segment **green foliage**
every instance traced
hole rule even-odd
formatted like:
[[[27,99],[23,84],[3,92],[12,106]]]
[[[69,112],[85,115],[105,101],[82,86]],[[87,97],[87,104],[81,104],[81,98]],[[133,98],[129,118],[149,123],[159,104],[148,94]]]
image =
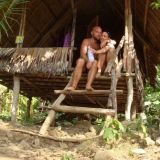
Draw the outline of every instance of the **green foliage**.
[[[66,153],[62,156],[61,160],[74,160],[73,156],[71,154],[67,153]]]
[[[153,127],[158,128],[160,123],[160,66],[158,66],[157,69],[157,84],[156,88],[151,87],[147,82],[145,89],[146,94],[145,99],[145,112],[147,116],[147,123],[148,127]]]
[[[146,132],[148,132],[147,125],[146,121],[141,118],[139,118],[134,121],[128,124],[126,128],[126,132],[131,134],[136,132],[141,133],[146,137],[148,133]]]
[[[32,102],[33,114],[29,120],[26,114],[27,112],[27,104],[28,98],[24,96],[20,95],[19,100],[19,104],[18,113],[17,117],[18,121],[24,124],[33,124],[42,122],[45,118],[47,114],[46,112],[42,112],[42,113],[38,110],[39,102],[40,102],[38,98],[32,98]],[[2,103],[2,112],[0,114],[0,119],[7,121],[10,121],[11,117],[11,107],[12,95],[12,91],[1,85],[0,86],[0,95]]]
[[[155,1],[151,3],[151,7],[154,9],[159,9],[160,7],[160,0],[155,0]]]
[[[122,134],[125,130],[123,126],[118,120],[114,119],[112,121],[111,119],[108,123],[107,121],[106,127],[107,126],[104,131],[103,138],[106,142],[113,142],[121,138],[122,136]]]
[[[23,10],[24,10],[24,6],[22,4],[26,3],[28,1],[26,0],[0,0],[0,37],[1,37],[3,31],[8,37],[8,30],[11,30],[12,32],[12,28],[11,23],[12,25],[13,21],[18,21],[14,18],[15,16],[13,15],[19,16],[21,15]]]

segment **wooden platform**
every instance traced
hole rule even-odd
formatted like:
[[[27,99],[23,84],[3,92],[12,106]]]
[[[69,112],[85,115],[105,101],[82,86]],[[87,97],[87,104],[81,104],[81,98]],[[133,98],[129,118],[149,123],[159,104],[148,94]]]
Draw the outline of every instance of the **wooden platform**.
[[[28,97],[41,97],[42,99],[54,101],[57,97],[58,95],[54,93],[54,90],[61,90],[65,87],[69,80],[70,75],[62,76],[50,76],[42,74],[20,74],[18,75],[21,79],[21,94],[25,95]],[[67,105],[71,105],[75,106],[75,105],[87,107],[101,107],[105,108],[107,104],[108,99],[108,95],[107,94],[103,94],[98,96],[98,98],[96,94],[82,95],[78,95],[68,94],[65,100],[64,100],[63,104]],[[124,112],[127,96],[127,88],[126,81],[127,77],[124,73],[120,79],[119,79],[117,87],[117,90],[123,90],[123,94],[118,94],[117,97],[118,107],[118,111],[122,111]],[[111,80],[111,78],[102,76],[102,77],[94,79],[93,88],[96,90],[110,90]],[[0,83],[12,89],[13,81],[13,75],[6,73],[2,74],[1,72],[0,77]],[[138,92],[137,93],[136,82],[134,78],[134,101],[133,103],[141,110],[139,98],[140,96]],[[78,85],[78,90],[84,90],[87,78],[85,73],[81,79]]]

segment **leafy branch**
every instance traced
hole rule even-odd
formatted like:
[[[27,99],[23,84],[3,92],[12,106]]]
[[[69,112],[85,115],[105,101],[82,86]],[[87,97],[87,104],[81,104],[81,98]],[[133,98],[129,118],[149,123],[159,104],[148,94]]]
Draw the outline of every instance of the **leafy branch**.
[[[24,5],[22,5],[29,1],[27,0],[0,0],[0,39],[2,36],[3,31],[8,37],[8,32],[9,30],[12,31],[12,27],[11,25],[13,21],[14,21],[18,22],[17,21],[14,15],[18,15],[20,16],[24,10]]]
[[[160,7],[160,0],[154,0],[156,1],[151,3],[151,7],[154,9],[159,9]]]

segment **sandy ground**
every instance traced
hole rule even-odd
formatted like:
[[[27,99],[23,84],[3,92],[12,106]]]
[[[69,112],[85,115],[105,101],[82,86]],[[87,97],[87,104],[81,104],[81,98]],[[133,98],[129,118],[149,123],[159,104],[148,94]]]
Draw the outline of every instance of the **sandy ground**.
[[[140,147],[138,143],[133,143],[123,140],[118,143],[113,149],[108,149],[102,139],[98,140],[93,140],[84,142],[80,144],[70,143],[56,142],[52,140],[45,139],[30,135],[16,132],[10,131],[10,129],[21,129],[29,131],[38,132],[40,127],[40,126],[29,127],[27,126],[18,125],[14,127],[8,123],[0,121],[0,160],[61,160],[64,155],[67,154],[72,155],[74,160],[90,160],[94,159],[95,154],[99,151],[107,151],[112,155],[113,159],[122,160],[160,160],[160,147],[155,145],[145,148],[145,154],[139,155],[132,153],[132,150]],[[95,135],[95,131],[99,130],[93,126],[92,127],[96,129],[90,129],[91,125],[88,121],[81,121],[76,124],[76,126],[72,126],[64,127],[58,127],[53,130],[51,127],[49,134],[53,136],[62,137],[71,137],[80,138],[91,137]]]

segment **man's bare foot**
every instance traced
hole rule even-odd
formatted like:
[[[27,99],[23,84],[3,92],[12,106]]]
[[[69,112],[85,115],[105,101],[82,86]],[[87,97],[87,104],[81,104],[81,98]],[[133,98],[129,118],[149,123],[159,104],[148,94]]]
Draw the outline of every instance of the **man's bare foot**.
[[[74,91],[75,89],[75,87],[71,86],[66,89],[68,91]]]
[[[93,89],[90,85],[89,87],[87,86],[86,85],[86,90],[89,91],[94,91],[94,87]]]
[[[97,72],[96,77],[97,78],[99,78],[101,76],[101,72]]]

